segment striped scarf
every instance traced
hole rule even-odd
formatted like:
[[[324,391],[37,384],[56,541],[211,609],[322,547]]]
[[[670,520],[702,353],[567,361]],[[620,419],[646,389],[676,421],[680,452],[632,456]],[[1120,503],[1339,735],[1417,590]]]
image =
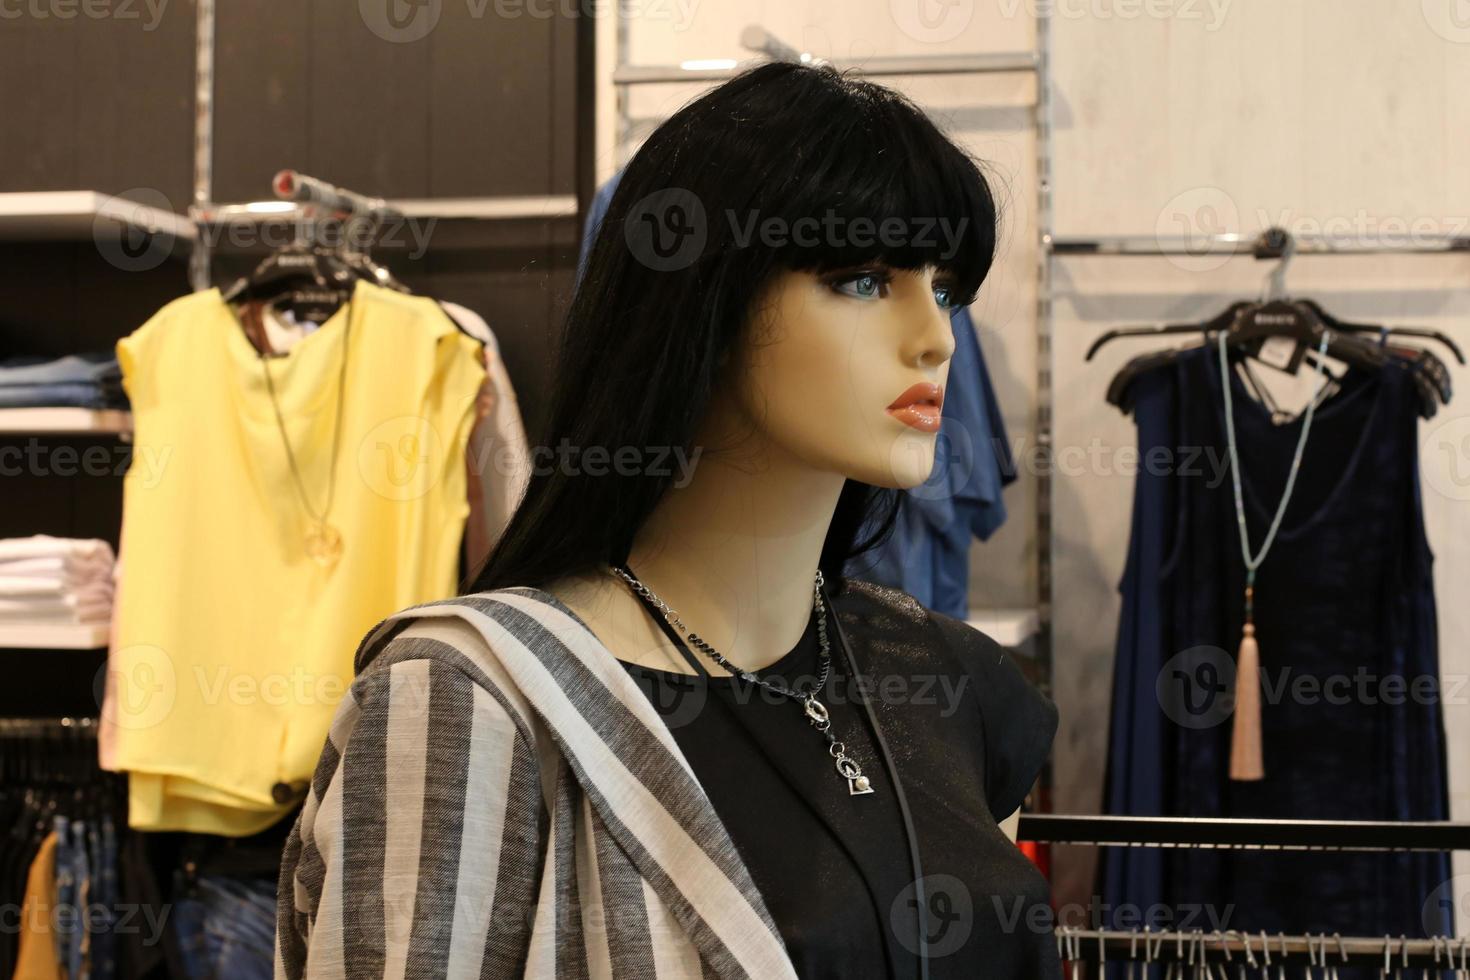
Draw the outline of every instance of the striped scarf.
[[[571,610],[545,591],[516,587],[404,609],[371,630],[356,653],[354,681],[336,710],[308,795],[285,848],[280,876],[275,978],[447,977],[458,978],[795,978],[795,973],[771,917],[719,819],[662,720],[612,654]]]

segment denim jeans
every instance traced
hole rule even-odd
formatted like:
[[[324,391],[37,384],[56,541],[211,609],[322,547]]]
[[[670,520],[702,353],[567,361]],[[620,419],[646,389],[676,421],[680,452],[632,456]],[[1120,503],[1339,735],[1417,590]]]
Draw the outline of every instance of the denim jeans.
[[[111,930],[118,912],[119,891],[117,866],[118,858],[116,827],[110,814],[103,814],[98,843],[98,866],[93,878],[97,883],[97,895],[93,905],[101,911],[102,919],[96,923],[92,938],[92,980],[112,980],[116,975],[116,939]]]
[[[57,839],[55,855],[56,895],[56,908],[53,912],[53,937],[55,945],[57,962],[64,968],[69,966],[70,957],[69,946],[72,933],[79,927],[74,910],[78,891],[73,854],[74,847],[70,820],[62,815],[56,815],[52,823]]]
[[[95,886],[96,880],[92,872],[93,861],[89,854],[89,825],[57,814],[52,825],[57,835],[56,864],[57,905],[54,915],[57,960],[72,980],[89,978],[87,965],[93,926],[88,920],[88,907],[96,903]]]
[[[175,886],[175,906],[172,920],[187,975],[192,980],[272,980],[274,966],[274,940],[276,921],[276,880],[261,878],[239,878],[223,875],[201,875],[191,883],[179,878]]]

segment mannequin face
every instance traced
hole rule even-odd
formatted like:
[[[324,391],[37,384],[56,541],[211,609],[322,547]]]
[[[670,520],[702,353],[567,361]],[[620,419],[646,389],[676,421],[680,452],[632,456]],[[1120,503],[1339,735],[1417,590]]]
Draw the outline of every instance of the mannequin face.
[[[775,452],[817,469],[885,488],[910,488],[924,483],[934,466],[939,410],[954,345],[946,278],[931,268],[907,270],[868,266],[838,273],[782,272],[754,305],[749,339],[729,369],[734,373],[724,390],[732,393],[724,409],[740,416],[747,434],[752,427]]]

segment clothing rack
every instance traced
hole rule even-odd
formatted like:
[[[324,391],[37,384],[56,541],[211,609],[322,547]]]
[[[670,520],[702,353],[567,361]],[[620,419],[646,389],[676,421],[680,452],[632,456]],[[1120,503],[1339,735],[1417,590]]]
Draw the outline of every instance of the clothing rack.
[[[1016,839],[1044,843],[1081,845],[1177,848],[1367,851],[1470,851],[1470,823],[1196,818],[1022,814]]]
[[[1280,250],[1262,249],[1262,237],[1280,229],[1269,229],[1260,235],[1224,234],[1197,236],[1124,235],[1087,237],[1056,237],[1044,233],[1041,247],[1052,255],[1164,256],[1253,255],[1258,258],[1280,258]],[[1415,235],[1405,241],[1353,242],[1330,236],[1295,236],[1295,254],[1328,255],[1433,254],[1470,251],[1470,235]]]
[[[1463,971],[1470,967],[1470,938],[1343,937],[1339,935],[1253,935],[1237,931],[1213,932],[1168,932],[1089,930],[1058,926],[1056,937],[1059,956],[1064,962],[1097,964],[1112,963],[1185,964],[1204,968],[1202,975],[1215,976],[1207,970],[1224,968],[1227,977],[1236,970],[1260,970],[1285,966],[1326,968],[1328,978],[1333,965],[1377,968],[1392,976],[1396,970],[1417,968]]]

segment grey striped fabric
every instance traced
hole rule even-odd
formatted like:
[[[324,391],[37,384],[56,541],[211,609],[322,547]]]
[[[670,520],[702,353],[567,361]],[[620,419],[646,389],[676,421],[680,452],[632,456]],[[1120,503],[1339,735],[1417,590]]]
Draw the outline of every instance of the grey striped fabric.
[[[275,979],[368,978],[795,978],[778,932],[727,834],[663,722],[612,654],[573,612],[548,592],[510,588],[415,607],[383,620],[357,650],[354,682],[338,708],[302,811],[287,840],[280,876]]]

